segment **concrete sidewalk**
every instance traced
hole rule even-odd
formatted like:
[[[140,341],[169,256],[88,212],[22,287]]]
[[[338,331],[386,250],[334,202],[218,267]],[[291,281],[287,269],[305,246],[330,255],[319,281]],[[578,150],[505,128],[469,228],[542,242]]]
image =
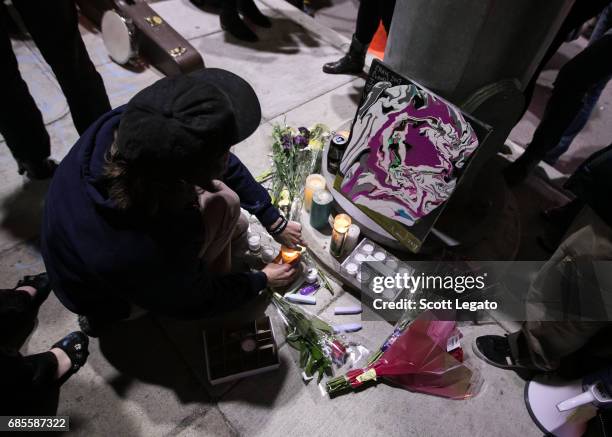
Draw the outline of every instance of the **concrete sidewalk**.
[[[471,362],[478,367],[485,382],[481,394],[469,401],[454,401],[412,393],[381,384],[365,391],[330,400],[322,397],[315,384],[304,385],[292,354],[280,335],[282,364],[280,370],[213,388],[206,381],[200,332],[197,325],[147,317],[118,325],[100,340],[92,339],[89,363],[63,386],[57,414],[70,415],[73,435],[93,435],[150,436],[173,435],[243,435],[247,436],[316,435],[471,436],[541,436],[522,403],[524,382],[514,374],[488,366],[474,358]],[[353,116],[364,80],[349,76],[331,76],[321,73],[321,64],[339,58],[349,40],[323,26],[281,0],[265,0],[259,3],[264,12],[273,17],[273,29],[257,31],[262,40],[256,44],[243,44],[222,33],[216,15],[199,10],[186,0],[163,0],[151,5],[201,51],[207,66],[226,68],[246,78],[254,87],[262,101],[263,121],[256,134],[234,149],[255,175],[269,167],[270,133],[273,123],[284,121],[297,126],[323,122],[334,128]],[[0,147],[0,277],[2,286],[12,286],[21,276],[45,270],[36,244],[41,206],[47,183],[27,182],[17,174],[16,166],[6,147]],[[60,160],[78,138],[62,95],[52,74],[31,42],[14,42],[23,73],[44,115],[52,138],[53,156]],[[126,103],[132,95],[161,77],[153,68],[133,73],[109,61],[99,35],[84,26],[82,30],[89,51],[105,81],[113,106]],[[40,309],[38,326],[21,351],[25,354],[43,351],[68,332],[77,329],[76,317],[51,296]],[[320,293],[315,312],[333,320],[333,306],[355,304],[358,299],[338,287],[334,296]],[[368,322],[358,336],[370,348],[378,347],[391,330],[389,323]],[[464,347],[470,355],[473,337],[486,333],[503,333],[498,326],[464,326]],[[282,327],[271,306],[268,310],[278,328]]]

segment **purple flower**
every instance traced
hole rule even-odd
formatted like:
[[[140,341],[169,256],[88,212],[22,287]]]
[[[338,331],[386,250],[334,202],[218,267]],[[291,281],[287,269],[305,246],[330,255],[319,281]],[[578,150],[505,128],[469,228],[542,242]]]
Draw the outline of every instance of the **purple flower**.
[[[287,150],[291,149],[292,145],[293,147],[293,142],[292,138],[290,134],[283,134],[281,137],[281,143],[284,149]]]
[[[308,139],[304,136],[300,135],[296,135],[298,136],[294,137],[294,143],[298,148],[302,149],[308,146]]]
[[[310,131],[305,127],[299,127],[298,130],[301,136],[303,136],[308,142],[310,139]]]

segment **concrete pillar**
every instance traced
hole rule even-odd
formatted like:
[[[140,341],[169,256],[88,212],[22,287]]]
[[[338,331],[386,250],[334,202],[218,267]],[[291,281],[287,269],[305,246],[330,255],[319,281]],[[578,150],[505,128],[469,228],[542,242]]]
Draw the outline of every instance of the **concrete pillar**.
[[[478,203],[487,204],[473,192],[483,192],[479,184],[504,183],[500,174],[488,175],[486,170],[493,167],[485,165],[499,150],[522,115],[525,107],[524,91],[575,0],[397,0],[385,54],[385,63],[398,72],[416,81],[440,95],[492,128],[491,133],[470,162],[470,166],[453,196],[454,207],[443,214],[452,214],[451,223],[459,223],[466,220],[474,225],[467,211],[479,209]],[[466,237],[460,226],[455,225],[443,230],[452,238],[461,241]],[[488,213],[499,214],[490,207]]]
[[[385,54],[385,62],[395,70],[417,81],[455,103],[460,105],[481,88],[504,79],[516,79],[521,92],[525,88],[574,1],[566,0],[397,0]]]

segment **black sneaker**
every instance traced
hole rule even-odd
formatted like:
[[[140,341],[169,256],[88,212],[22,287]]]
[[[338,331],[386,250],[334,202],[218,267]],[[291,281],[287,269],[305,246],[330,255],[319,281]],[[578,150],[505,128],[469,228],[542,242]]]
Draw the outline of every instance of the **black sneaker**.
[[[512,356],[510,345],[507,337],[496,335],[486,335],[475,338],[473,345],[473,351],[479,358],[491,365],[502,369],[515,370],[523,369],[526,367],[517,364]]]
[[[70,359],[72,365],[70,369],[60,378],[59,382],[62,383],[79,370],[85,363],[89,354],[88,348],[89,344],[89,338],[82,332],[77,331],[69,334],[52,346],[51,349],[56,348],[63,350]]]
[[[29,286],[35,289],[36,293],[33,299],[32,298],[32,303],[35,308],[39,307],[47,298],[50,294],[51,288],[50,282],[47,273],[41,273],[37,275],[25,276],[20,280],[18,282],[14,289],[15,290],[20,287],[25,286]]]

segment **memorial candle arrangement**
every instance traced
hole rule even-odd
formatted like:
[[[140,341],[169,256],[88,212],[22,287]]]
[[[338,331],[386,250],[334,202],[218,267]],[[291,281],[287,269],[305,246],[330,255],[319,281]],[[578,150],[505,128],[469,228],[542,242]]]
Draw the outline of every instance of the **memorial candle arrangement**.
[[[306,179],[304,191],[304,207],[307,212],[310,212],[312,203],[313,195],[317,191],[325,189],[326,184],[323,176],[319,174],[310,174]]]
[[[330,253],[335,257],[341,257],[344,244],[349,228],[351,224],[351,218],[346,214],[339,214],[335,217],[330,246]]]

